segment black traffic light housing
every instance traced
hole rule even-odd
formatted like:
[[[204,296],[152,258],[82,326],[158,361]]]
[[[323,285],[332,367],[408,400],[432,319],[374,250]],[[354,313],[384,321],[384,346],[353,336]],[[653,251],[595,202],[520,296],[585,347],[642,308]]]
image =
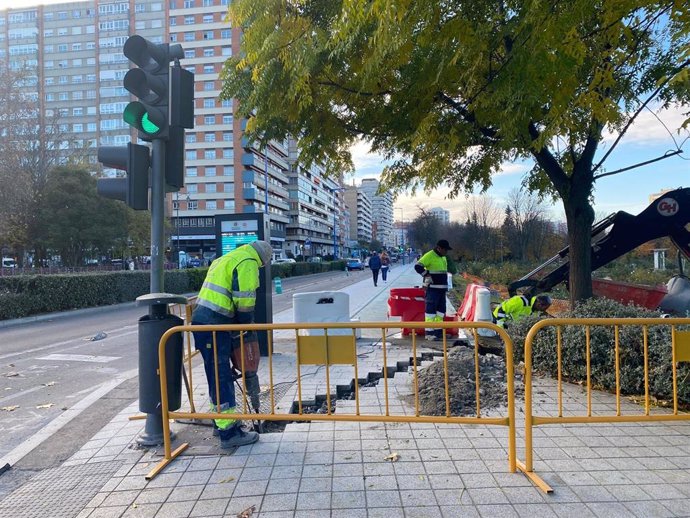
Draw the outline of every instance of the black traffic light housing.
[[[139,67],[131,69],[125,75],[123,84],[127,90],[140,100],[128,103],[122,116],[125,122],[139,131],[139,138],[146,141],[150,141],[154,139],[167,139],[169,134],[170,114],[170,61],[184,57],[181,45],[155,44],[138,35],[133,35],[125,42],[123,51],[125,56]]]
[[[148,210],[148,197],[150,157],[149,150],[146,146],[129,143],[126,147],[102,146],[98,148],[98,161],[107,167],[126,171],[127,176],[123,178],[103,178],[97,179],[97,190],[98,194],[107,198],[125,201],[127,205],[136,210]]]

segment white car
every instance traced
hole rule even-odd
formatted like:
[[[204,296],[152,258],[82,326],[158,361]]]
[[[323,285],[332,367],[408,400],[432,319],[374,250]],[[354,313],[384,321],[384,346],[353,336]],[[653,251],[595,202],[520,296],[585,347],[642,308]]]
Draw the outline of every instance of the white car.
[[[270,263],[273,264],[279,264],[292,263],[296,263],[295,259],[289,258],[278,258],[280,259],[275,259]]]

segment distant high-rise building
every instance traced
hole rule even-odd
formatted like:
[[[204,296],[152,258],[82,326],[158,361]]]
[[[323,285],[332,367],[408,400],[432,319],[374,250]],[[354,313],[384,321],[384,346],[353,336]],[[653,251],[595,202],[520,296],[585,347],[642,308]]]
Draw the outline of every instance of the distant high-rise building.
[[[349,186],[344,192],[344,196],[345,202],[350,212],[350,238],[369,243],[372,239],[372,207],[370,199],[364,191],[353,186]]]
[[[236,118],[233,100],[220,100],[221,83],[219,74],[225,61],[239,51],[241,28],[231,28],[226,19],[229,0],[148,0],[106,1],[89,0],[77,2],[0,10],[0,61],[6,62],[10,70],[30,69],[34,71],[24,83],[27,97],[35,99],[40,117],[58,119],[59,129],[70,139],[58,144],[66,156],[85,148],[90,165],[97,170],[96,150],[99,145],[122,146],[137,139],[137,134],[122,119],[123,110],[131,99],[122,82],[130,64],[123,52],[123,46],[129,35],[138,34],[154,43],[179,43],[185,49],[181,65],[195,73],[195,127],[185,132],[185,189],[170,196],[170,216],[176,229],[172,234],[173,247],[210,258],[215,251],[215,214],[264,212],[270,215],[271,243],[278,254],[300,251],[308,238],[324,256],[333,252],[333,236],[345,235],[336,228],[343,219],[344,203],[336,188],[339,183],[323,180],[319,169],[307,170],[293,167],[287,142],[274,141],[263,148],[246,140],[243,129],[246,121]]]
[[[450,215],[449,211],[439,207],[436,207],[429,210],[429,213],[441,222],[441,223],[446,224],[450,223]]]
[[[378,241],[385,247],[389,247],[394,245],[394,238],[392,234],[393,226],[393,195],[387,191],[380,194],[378,192],[380,184],[378,180],[374,179],[363,179],[359,189],[366,193],[372,204],[372,238]]]

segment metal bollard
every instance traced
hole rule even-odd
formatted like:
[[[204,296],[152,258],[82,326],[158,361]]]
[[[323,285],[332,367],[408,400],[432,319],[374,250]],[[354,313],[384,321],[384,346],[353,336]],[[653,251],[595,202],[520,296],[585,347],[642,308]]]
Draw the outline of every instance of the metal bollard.
[[[276,277],[274,278],[275,292],[277,294],[282,294],[282,281],[280,277]]]

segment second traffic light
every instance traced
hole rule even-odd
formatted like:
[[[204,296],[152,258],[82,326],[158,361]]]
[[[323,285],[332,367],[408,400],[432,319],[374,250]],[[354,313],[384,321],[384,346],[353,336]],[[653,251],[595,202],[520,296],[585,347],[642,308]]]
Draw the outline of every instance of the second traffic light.
[[[148,210],[149,195],[148,197],[149,178],[150,156],[148,147],[129,143],[126,147],[102,146],[98,148],[98,159],[105,167],[117,169],[126,171],[126,178],[101,178],[97,180],[97,190],[98,194],[107,198],[120,200],[125,202],[132,208],[136,210]]]
[[[180,45],[156,44],[138,35],[133,35],[125,42],[123,51],[125,56],[140,68],[129,69],[124,78],[124,87],[140,100],[128,103],[123,114],[123,118],[125,122],[139,131],[139,136],[142,140],[149,141],[156,139],[167,139],[170,117],[169,113],[170,89],[170,62],[174,59],[179,58],[182,51]]]

